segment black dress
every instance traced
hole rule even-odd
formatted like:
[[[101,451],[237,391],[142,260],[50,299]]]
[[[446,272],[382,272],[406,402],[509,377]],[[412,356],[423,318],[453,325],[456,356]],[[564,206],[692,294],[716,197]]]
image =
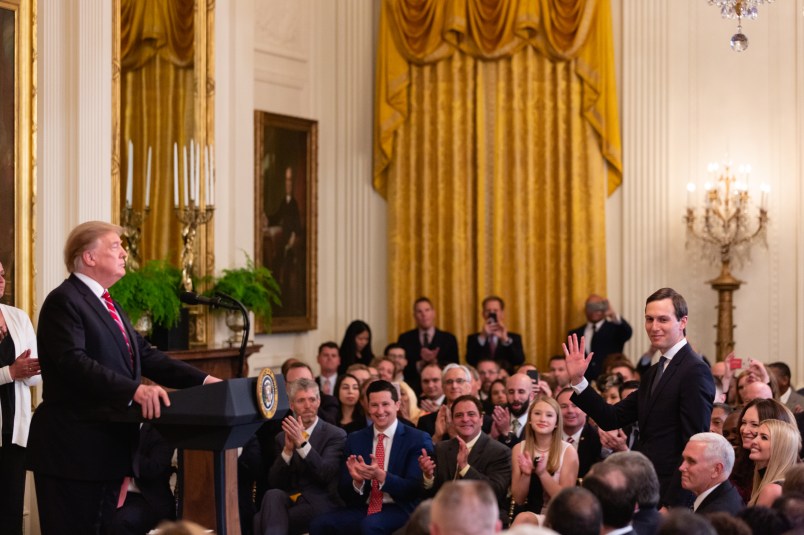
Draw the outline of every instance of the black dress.
[[[25,449],[12,443],[16,403],[15,396],[15,380],[0,386],[0,418],[2,418],[2,446],[0,446],[0,534],[22,534],[22,521],[25,481]],[[15,345],[10,335],[6,335],[0,342],[0,368],[13,364],[16,357],[16,350]]]

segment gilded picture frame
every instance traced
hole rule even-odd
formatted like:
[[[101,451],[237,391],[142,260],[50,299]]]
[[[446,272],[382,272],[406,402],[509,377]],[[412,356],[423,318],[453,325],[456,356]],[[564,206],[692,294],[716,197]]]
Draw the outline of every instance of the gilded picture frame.
[[[317,325],[317,172],[318,126],[316,121],[275,114],[257,110],[255,114],[255,244],[254,259],[255,263],[269,268],[280,285],[282,306],[274,308],[272,325],[268,326],[257,323],[257,333],[301,332],[315,329]]]
[[[35,312],[34,287],[35,266],[34,261],[36,192],[35,185],[36,157],[36,0],[0,0],[0,94],[5,95],[0,101],[0,199],[0,259],[6,271],[6,282],[4,302],[25,310],[33,317]]]

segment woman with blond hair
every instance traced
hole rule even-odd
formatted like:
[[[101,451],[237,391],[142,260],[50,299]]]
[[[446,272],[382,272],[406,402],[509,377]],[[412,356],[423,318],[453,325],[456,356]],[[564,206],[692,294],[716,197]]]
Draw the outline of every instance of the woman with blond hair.
[[[536,519],[534,514],[542,514],[546,511],[549,500],[564,488],[573,486],[577,479],[579,464],[576,450],[561,438],[563,425],[559,405],[553,398],[545,396],[535,400],[530,407],[525,428],[525,439],[512,448],[512,496],[518,511],[525,511],[517,516],[516,523],[526,522],[533,523]]]
[[[749,457],[755,464],[754,481],[751,497],[747,505],[771,507],[775,499],[781,496],[786,471],[798,463],[801,446],[801,436],[796,426],[780,420],[769,419],[761,422],[756,436],[751,443],[751,452]]]

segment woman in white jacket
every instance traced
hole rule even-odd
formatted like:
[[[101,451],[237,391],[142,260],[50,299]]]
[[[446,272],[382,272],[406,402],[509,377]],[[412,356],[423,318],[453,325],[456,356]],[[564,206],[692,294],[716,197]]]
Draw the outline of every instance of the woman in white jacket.
[[[29,387],[41,381],[35,332],[27,313],[17,308],[0,304],[0,523],[3,533],[21,534],[25,479],[25,452],[31,415],[31,396]],[[0,262],[0,298],[5,293],[5,270]]]

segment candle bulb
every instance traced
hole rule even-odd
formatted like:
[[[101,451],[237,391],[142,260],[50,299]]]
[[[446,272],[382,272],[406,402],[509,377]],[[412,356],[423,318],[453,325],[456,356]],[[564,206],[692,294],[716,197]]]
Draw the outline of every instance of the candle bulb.
[[[195,167],[194,198],[197,206],[200,206],[200,198],[199,194],[200,190],[200,170],[201,166],[200,155],[200,147],[196,144],[195,151],[196,164]]]
[[[187,147],[186,144],[183,148],[184,166],[184,205],[189,208],[189,192],[188,169],[188,156]]]
[[[694,194],[696,189],[696,185],[692,182],[687,184],[687,208],[693,208],[694,198]]]
[[[209,146],[205,146],[205,193],[204,197],[205,199],[205,204],[209,205],[209,197],[210,175],[210,159]]]
[[[209,200],[208,204],[211,206],[214,206],[214,192],[215,182],[214,177],[215,173],[214,156],[214,145],[210,150],[210,177]]]
[[[147,156],[147,165],[146,186],[145,201],[145,205],[146,211],[149,207],[150,203],[151,173],[152,157],[152,147],[149,146]]]
[[[174,153],[173,157],[174,171],[174,208],[178,210],[179,202],[179,182],[178,159],[178,153],[177,142],[174,142]]]
[[[190,158],[189,167],[189,184],[188,196],[191,203],[197,200],[193,197],[194,190],[195,168],[195,145],[193,140],[191,139],[190,143],[189,160]]]
[[[126,198],[126,204],[128,207],[132,206],[133,192],[133,142],[129,139],[128,152],[128,170],[127,175]]]

